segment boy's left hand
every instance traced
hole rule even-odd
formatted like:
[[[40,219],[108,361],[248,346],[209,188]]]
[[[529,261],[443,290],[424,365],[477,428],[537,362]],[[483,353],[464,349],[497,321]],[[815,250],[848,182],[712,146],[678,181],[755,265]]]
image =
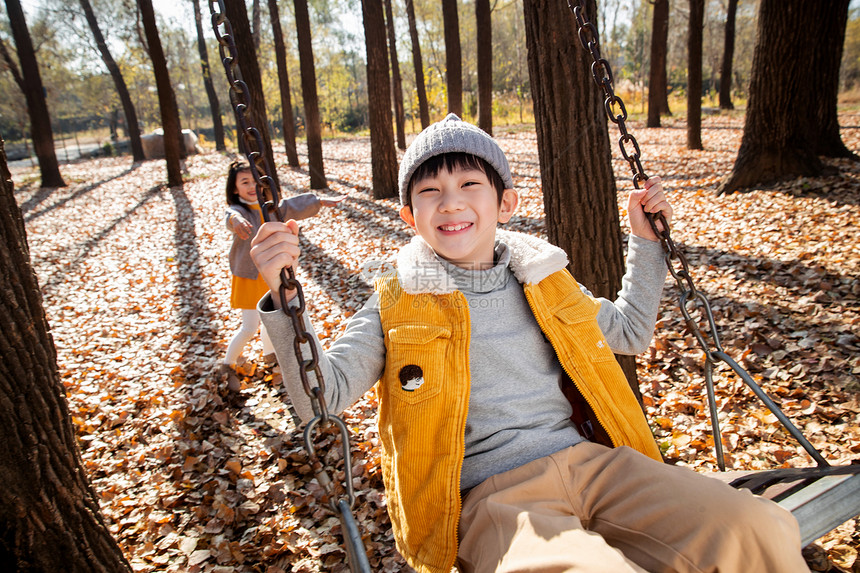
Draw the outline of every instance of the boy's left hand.
[[[651,241],[658,241],[659,239],[652,229],[644,213],[655,213],[662,212],[667,222],[671,222],[673,211],[665,196],[660,177],[653,176],[644,182],[644,189],[638,189],[631,192],[628,201],[628,213],[632,234]],[[656,223],[659,230],[664,230],[659,219]]]

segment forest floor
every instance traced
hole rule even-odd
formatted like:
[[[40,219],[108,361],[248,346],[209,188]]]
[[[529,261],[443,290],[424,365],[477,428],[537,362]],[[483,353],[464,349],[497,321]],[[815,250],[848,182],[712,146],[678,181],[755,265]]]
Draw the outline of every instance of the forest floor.
[[[277,370],[262,366],[259,341],[246,350],[241,393],[227,393],[217,367],[241,317],[229,307],[228,234],[223,225],[225,172],[231,157],[211,152],[187,158],[184,187],[167,188],[163,160],[133,165],[129,157],[88,160],[61,166],[67,188],[41,190],[34,167],[13,170],[17,198],[25,219],[33,266],[38,276],[83,460],[110,529],[136,571],[233,572],[344,571],[339,522],[324,508]],[[686,151],[684,122],[672,119],[660,130],[630,125],[639,140],[646,171],[661,175],[676,210],[672,236],[688,260],[697,287],[710,300],[725,350],[748,369],[810,440],[834,465],[860,459],[860,164],[830,160],[838,175],[798,179],[746,193],[715,197],[714,188],[733,165],[742,133],[742,116],[706,116],[703,127],[704,151]],[[372,201],[369,139],[345,138],[323,142],[330,193],[349,196],[339,207],[303,224],[304,260],[299,274],[324,345],[329,343],[372,291],[360,272],[367,261],[389,259],[411,235],[398,218],[395,200]],[[684,326],[674,282],[668,277],[656,334],[649,350],[638,358],[638,374],[653,430],[669,461],[709,472],[715,468],[701,368],[703,353]],[[717,368],[717,399],[730,469],[813,465],[809,458],[731,372]],[[356,516],[374,571],[407,570],[393,545],[380,476],[374,398],[371,392],[343,415],[352,432]],[[509,157],[523,204],[508,228],[541,235],[545,232],[535,133],[525,130],[498,130],[497,138]],[[815,543],[814,570],[860,571],[860,522],[851,520]],[[275,154],[285,194],[307,190],[310,178],[305,170],[289,170],[282,148]],[[850,149],[860,153],[860,113],[842,115],[843,139]],[[627,164],[615,157],[621,213],[630,187]]]

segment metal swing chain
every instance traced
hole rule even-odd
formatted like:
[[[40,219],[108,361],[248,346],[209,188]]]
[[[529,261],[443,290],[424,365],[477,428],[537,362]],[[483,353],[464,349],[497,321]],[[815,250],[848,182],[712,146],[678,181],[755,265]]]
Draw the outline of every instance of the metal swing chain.
[[[717,411],[713,378],[714,366],[720,361],[725,362],[743,380],[817,463],[822,468],[830,465],[745,370],[724,351],[711,307],[705,294],[696,288],[689,270],[687,259],[672,240],[668,222],[662,213],[645,213],[650,225],[663,246],[668,268],[679,289],[679,304],[688,330],[695,337],[705,354],[704,370],[716,457],[720,471],[726,471]],[[614,91],[614,82],[609,62],[601,55],[596,27],[588,20],[583,0],[567,0],[568,7],[576,18],[579,40],[584,49],[590,53],[593,60],[591,71],[594,81],[604,92],[604,106],[608,119],[618,126],[621,135],[618,142],[622,156],[629,163],[633,176],[633,184],[636,189],[640,189],[640,184],[648,179],[641,164],[639,143],[626,127],[627,111],[622,100]],[[704,330],[700,329],[697,320],[692,314],[697,306],[701,309],[707,324]],[[661,223],[662,229],[658,228],[657,221]]]
[[[355,499],[353,486],[349,431],[342,419],[328,412],[325,396],[325,386],[316,345],[312,343],[313,335],[305,329],[304,314],[306,308],[303,290],[291,267],[280,272],[281,283],[278,294],[283,311],[289,315],[295,331],[294,348],[303,389],[310,400],[315,417],[308,422],[303,433],[304,446],[308,453],[310,464],[324,493],[323,499],[340,520],[351,571],[366,573],[370,568],[363,542],[352,512]],[[225,15],[224,0],[209,0],[212,25],[219,47],[219,51],[230,88],[230,99],[244,143],[244,151],[256,184],[257,197],[265,222],[282,219],[277,207],[279,203],[279,192],[265,153],[266,147],[260,132],[247,115],[250,105],[248,85],[241,79],[232,25]],[[336,492],[331,476],[336,470],[317,455],[314,436],[320,434],[330,425],[334,425],[340,436],[343,449],[344,482],[339,484],[341,493]],[[296,290],[298,306],[291,306],[286,303],[287,290]],[[311,359],[305,359],[302,348],[305,344],[310,349]],[[313,371],[317,384],[313,387],[307,375]]]

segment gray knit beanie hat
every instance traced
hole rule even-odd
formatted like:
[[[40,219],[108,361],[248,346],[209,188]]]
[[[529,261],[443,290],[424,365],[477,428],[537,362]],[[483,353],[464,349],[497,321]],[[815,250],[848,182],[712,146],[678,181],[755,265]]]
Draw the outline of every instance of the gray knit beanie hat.
[[[461,120],[457,115],[451,113],[442,120],[429,126],[418,135],[407,149],[400,165],[398,181],[401,205],[406,205],[408,188],[412,176],[419,166],[432,157],[448,153],[467,153],[484,159],[498,172],[506,188],[513,188],[513,179],[508,162],[503,152],[494,139],[478,127]]]

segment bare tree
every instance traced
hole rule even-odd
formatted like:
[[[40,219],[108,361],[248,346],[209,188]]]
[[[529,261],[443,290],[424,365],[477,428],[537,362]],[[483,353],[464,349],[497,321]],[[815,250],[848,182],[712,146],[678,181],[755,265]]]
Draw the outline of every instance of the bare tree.
[[[377,0],[362,0],[362,8],[367,58],[367,77],[369,104],[373,197],[379,199],[397,196],[397,160],[393,137],[389,75],[385,41],[385,22],[382,4]]]
[[[406,150],[404,107],[402,85],[397,55],[395,30],[392,4],[391,0],[385,0],[385,12],[391,70],[391,80],[392,100],[394,107],[394,113],[397,138],[397,144],[400,149]]]
[[[268,0],[268,5],[273,33],[280,92],[282,113],[282,123],[283,135],[288,163],[292,167],[300,167],[296,145],[295,124],[292,107],[289,77],[286,58],[286,47],[284,42],[277,0]]]
[[[165,156],[169,186],[179,186],[183,184],[180,161],[184,150],[184,145],[182,140],[181,127],[175,95],[170,80],[166,61],[158,33],[153,6],[151,0],[137,0],[140,12],[155,77],[162,123]]]
[[[322,189],[327,187],[323,160],[321,127],[316,82],[316,78],[309,16],[307,0],[294,0],[303,99],[305,112],[305,127],[307,139],[311,188],[316,189]]]
[[[417,28],[413,0],[405,0],[409,28],[412,47],[413,61],[420,119],[423,130],[430,125],[429,108],[426,92],[422,59],[418,33]]]
[[[261,32],[261,13],[260,0],[253,0],[252,5],[252,34],[255,53],[258,53],[260,48]]]
[[[492,136],[493,131],[492,118],[492,71],[493,63],[492,40],[492,28],[490,0],[475,0],[477,48],[478,113],[478,126]]]
[[[192,0],[195,18],[195,23],[197,35],[197,44],[201,65],[201,69],[203,80],[209,103],[213,124],[214,137],[216,144],[216,150],[221,151],[226,150],[224,135],[224,129],[221,116],[220,105],[215,88],[213,83],[207,48],[203,31],[199,2],[199,0]]]
[[[550,242],[564,249],[570,257],[569,268],[574,277],[598,296],[614,297],[620,288],[624,269],[622,239],[615,181],[612,170],[609,138],[603,100],[592,79],[590,55],[579,45],[575,19],[565,3],[554,0],[524,0],[524,5],[529,71],[534,104],[536,128],[547,232]],[[637,397],[639,393],[632,357],[619,360]],[[596,5],[594,0],[586,1],[586,10],[593,24]]]
[[[844,19],[845,2],[812,3],[801,0],[762,0],[759,8],[757,37],[753,60],[744,130],[740,148],[732,171],[716,190],[718,194],[731,193],[738,190],[800,176],[816,176],[823,173],[825,167],[818,156],[821,134],[820,127],[812,127],[826,119],[820,115],[825,107],[835,108],[836,91],[828,86],[835,85],[842,44],[822,37],[820,33]],[[837,130],[839,125],[830,125],[830,131]],[[821,41],[820,49],[814,46]]]
[[[55,149],[50,117],[35,52],[23,12],[19,0],[5,0],[13,37],[16,45],[21,72],[20,76],[30,121],[32,140],[40,168],[41,187],[62,187],[66,185],[59,170]]]
[[[0,39],[0,56],[2,58],[5,65],[10,71],[16,84],[20,88],[22,95],[25,91],[25,86],[24,81],[17,64],[9,52],[1,37]]]
[[[0,433],[0,476],[3,486],[0,490],[0,568],[4,571],[132,571],[130,566],[109,531],[100,511],[98,498],[90,485],[81,459],[57,365],[56,352],[43,306],[39,285],[31,264],[23,218],[13,193],[13,184],[8,170],[4,145],[0,138],[0,264],[0,380]]]
[[[650,66],[647,127],[661,127],[660,115],[670,113],[668,103],[667,76],[666,66],[668,43],[668,35],[670,8],[669,0],[652,0],[653,7],[652,29],[650,55]]]
[[[731,97],[732,81],[732,74],[734,54],[736,19],[738,0],[728,0],[728,4],[724,37],[724,43],[723,56],[720,74],[719,105],[720,109],[729,110],[734,109]]]
[[[459,24],[457,4],[457,0],[442,0],[444,34],[446,51],[446,78],[448,101],[448,112],[463,116],[463,92],[462,69],[462,60],[459,30]]]
[[[846,147],[840,136],[837,109],[839,82],[839,72],[841,64],[849,9],[849,0],[835,0],[829,3],[830,12],[826,18],[818,18],[812,25],[819,29],[813,32],[818,39],[813,43],[813,66],[821,80],[814,91],[816,99],[814,115],[809,118],[809,137],[814,151],[819,155],[830,157],[842,157],[857,160],[858,156]]]
[[[22,76],[15,61],[12,57],[1,37],[0,39],[0,57],[5,65],[11,73],[15,82],[22,94],[25,93],[24,81]],[[26,113],[25,111],[19,115],[17,123],[19,131],[22,133],[26,130],[26,125],[29,118],[25,117]],[[29,157],[30,153],[29,140],[24,138],[26,156]]]
[[[688,67],[687,90],[687,148],[693,150],[703,149],[701,134],[702,65],[704,17],[704,0],[689,0],[690,7],[688,37]]]
[[[267,110],[259,65],[253,43],[253,37],[246,7],[244,2],[233,2],[229,1],[225,3],[225,13],[232,26],[237,52],[237,57],[242,76],[242,80],[247,84],[250,97],[250,106],[249,117],[260,133],[265,150],[265,159],[269,167],[269,171],[279,187],[279,181],[275,165],[270,135],[268,128]],[[240,133],[239,140],[240,148],[244,154],[248,152],[244,138]]]
[[[124,111],[133,159],[135,161],[144,161],[143,148],[141,142],[139,125],[136,112],[127,87],[121,72],[112,55],[101,31],[89,0],[79,0],[87,22],[93,35],[98,50],[102,59],[112,78]]]

